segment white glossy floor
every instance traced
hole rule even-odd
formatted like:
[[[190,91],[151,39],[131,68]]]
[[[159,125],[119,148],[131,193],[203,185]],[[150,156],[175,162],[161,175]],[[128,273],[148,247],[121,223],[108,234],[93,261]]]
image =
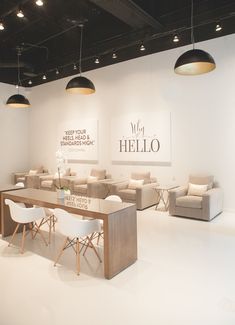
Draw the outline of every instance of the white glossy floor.
[[[235,214],[224,213],[210,223],[173,217],[169,217],[167,213],[157,212],[152,208],[138,213],[138,240],[139,258],[137,263],[111,280],[105,280],[102,276],[102,267],[91,251],[86,258],[82,258],[81,275],[77,276],[75,272],[75,259],[72,251],[62,257],[61,265],[55,268],[51,262],[54,257],[55,249],[61,242],[62,238],[58,235],[54,236],[51,246],[46,248],[38,237],[34,242],[28,237],[26,248],[27,252],[21,256],[16,247],[7,247],[7,242],[0,239],[0,325],[62,325],[66,324],[101,325],[157,325],[235,325]]]

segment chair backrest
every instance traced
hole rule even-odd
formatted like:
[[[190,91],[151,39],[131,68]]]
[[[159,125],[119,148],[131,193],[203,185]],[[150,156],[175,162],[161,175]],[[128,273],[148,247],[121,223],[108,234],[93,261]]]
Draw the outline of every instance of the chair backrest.
[[[122,199],[117,195],[111,195],[107,197],[104,199],[110,201],[122,202]]]
[[[99,220],[95,219],[89,220],[82,220],[78,218],[80,217],[69,213],[65,210],[56,208],[55,210],[54,208],[54,213],[56,217],[58,220],[58,225],[57,229],[64,235],[71,238],[77,238],[81,237],[86,236],[94,232],[99,232],[100,230],[100,225]]]
[[[43,208],[39,207],[26,208],[24,204],[22,203],[16,203],[13,201],[9,199],[5,199],[5,204],[9,206],[11,217],[15,222],[20,223],[27,223],[40,219],[45,218],[46,216]]]
[[[208,185],[208,189],[210,189],[213,187],[214,177],[212,175],[206,176],[208,175],[203,176],[191,175],[189,177],[189,183],[201,185]]]

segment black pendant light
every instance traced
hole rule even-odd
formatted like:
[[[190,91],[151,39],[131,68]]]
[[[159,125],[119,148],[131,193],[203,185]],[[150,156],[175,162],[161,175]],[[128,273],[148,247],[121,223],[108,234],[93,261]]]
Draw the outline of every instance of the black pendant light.
[[[206,73],[211,71],[215,69],[216,65],[214,60],[212,56],[208,53],[205,51],[199,49],[195,49],[194,31],[193,28],[194,28],[193,23],[193,0],[191,2],[191,42],[193,45],[193,49],[188,51],[187,51],[180,56],[176,62],[175,65],[174,69],[175,73],[182,75],[197,75]]]
[[[69,81],[66,87],[66,91],[70,93],[77,93],[87,95],[91,94],[95,92],[95,87],[93,83],[89,79],[82,76],[82,69],[81,65],[82,55],[82,47],[83,33],[83,29],[84,25],[82,24],[79,25],[81,32],[80,47],[79,66],[79,76],[74,78]]]
[[[19,87],[23,85],[21,85],[20,75],[19,58],[21,54],[20,48],[19,50],[18,48],[17,59],[17,64],[18,82],[17,86],[18,92],[18,93],[9,97],[6,103],[9,107],[16,108],[26,108],[30,107],[30,103],[28,99],[19,93]]]

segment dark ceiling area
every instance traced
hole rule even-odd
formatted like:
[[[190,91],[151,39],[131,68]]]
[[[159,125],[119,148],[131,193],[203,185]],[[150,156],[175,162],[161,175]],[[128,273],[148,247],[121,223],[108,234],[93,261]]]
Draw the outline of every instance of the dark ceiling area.
[[[190,43],[191,21],[190,23],[191,0],[166,0],[162,1],[148,0],[44,0],[42,6],[38,6],[35,0],[0,0],[0,21],[4,26],[4,30],[0,30],[0,82],[12,84],[17,84],[17,54],[20,50],[20,78],[23,86],[30,87],[65,77],[78,74],[80,37],[80,23],[84,24],[82,59],[82,71],[84,72],[138,57],[185,45]],[[194,0],[194,34],[196,42],[210,39],[230,34],[235,32],[235,0]],[[23,12],[25,17],[19,18],[16,14],[20,8]],[[214,30],[217,24],[221,24],[222,29],[218,31]],[[173,38],[177,35],[179,42],[173,42]],[[145,50],[139,50],[143,43]],[[113,52],[117,57],[113,59]]]

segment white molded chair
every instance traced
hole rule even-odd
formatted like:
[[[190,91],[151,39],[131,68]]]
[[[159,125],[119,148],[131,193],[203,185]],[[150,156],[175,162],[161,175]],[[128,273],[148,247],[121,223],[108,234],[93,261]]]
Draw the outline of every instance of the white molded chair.
[[[60,258],[64,250],[70,247],[74,249],[77,259],[77,273],[79,276],[80,268],[80,253],[85,246],[83,254],[84,255],[88,247],[92,248],[100,262],[102,261],[92,241],[94,233],[100,232],[101,227],[100,226],[99,220],[94,219],[90,220],[85,220],[79,219],[79,216],[71,214],[64,210],[55,208],[54,213],[58,222],[58,228],[59,232],[63,234],[66,238],[62,247],[55,261],[54,265],[55,267]],[[80,244],[82,245],[80,250]]]
[[[27,234],[26,229],[26,225],[28,225],[32,236],[33,240],[38,232],[41,236],[47,247],[47,243],[36,221],[42,219],[46,218],[45,212],[43,208],[39,207],[26,208],[24,205],[20,204],[8,199],[5,199],[5,204],[9,206],[10,212],[11,217],[17,224],[11,239],[8,246],[10,246],[18,230],[20,225],[23,225],[23,231],[22,236],[21,247],[20,251],[23,255],[24,249],[24,244],[25,238]]]
[[[44,207],[43,209],[44,209],[46,217],[42,219],[38,227],[39,228],[45,224],[47,224],[49,229],[49,235],[48,242],[50,245],[51,241],[51,235],[52,229],[55,233],[55,228],[56,218],[54,214],[54,209]],[[36,206],[34,207],[38,207],[40,206]]]
[[[108,196],[104,199],[110,201],[122,202],[122,199],[117,195],[112,195]]]
[[[122,202],[122,199],[117,195],[111,195],[109,196],[108,196],[104,199],[108,201]],[[104,237],[103,228],[103,221],[101,220],[99,220],[101,226],[101,230],[98,234],[97,240],[97,244],[98,246],[101,236],[102,238]]]

